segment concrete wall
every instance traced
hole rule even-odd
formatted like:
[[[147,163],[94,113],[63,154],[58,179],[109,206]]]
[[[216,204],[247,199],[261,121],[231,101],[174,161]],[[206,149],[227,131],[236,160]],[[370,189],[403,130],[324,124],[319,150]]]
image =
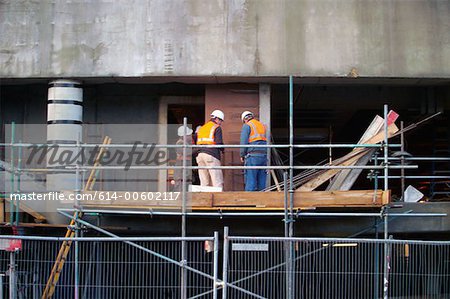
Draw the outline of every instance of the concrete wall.
[[[0,7],[0,77],[9,78],[45,77],[166,76],[280,76],[288,74],[317,77],[359,76],[366,77],[411,77],[450,78],[450,1],[444,0],[250,0],[95,0],[48,1],[2,0]]]

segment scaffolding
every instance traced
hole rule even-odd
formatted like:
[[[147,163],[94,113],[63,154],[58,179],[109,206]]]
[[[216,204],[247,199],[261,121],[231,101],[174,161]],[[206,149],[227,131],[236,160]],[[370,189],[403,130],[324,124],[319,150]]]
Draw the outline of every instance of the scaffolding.
[[[182,170],[181,210],[172,212],[151,210],[143,211],[92,209],[59,209],[59,213],[68,217],[67,212],[72,212],[116,214],[141,214],[171,216],[181,216],[181,238],[186,238],[186,218],[190,216],[202,217],[267,216],[282,217],[284,225],[284,238],[291,238],[295,237],[294,226],[296,219],[303,217],[380,217],[383,221],[384,229],[384,240],[389,240],[389,225],[390,217],[442,217],[448,215],[441,213],[391,213],[388,204],[382,206],[379,213],[311,213],[295,210],[294,205],[295,179],[293,170],[301,170],[362,169],[382,171],[383,175],[373,174],[374,190],[378,190],[378,179],[383,181],[383,191],[387,192],[389,188],[389,179],[398,178],[402,180],[402,194],[404,190],[404,180],[417,177],[405,175],[404,171],[408,169],[416,169],[418,165],[407,165],[406,162],[422,160],[443,161],[449,161],[450,158],[424,157],[389,157],[389,148],[399,148],[403,151],[403,137],[400,145],[389,143],[388,124],[388,105],[384,105],[383,109],[384,121],[384,138],[381,144],[294,144],[293,85],[293,77],[289,76],[289,144],[248,145],[189,145],[185,133],[183,145],[155,145],[156,148],[168,149],[173,148],[182,148],[183,166],[164,166],[158,165],[132,166],[128,169],[145,170],[157,170],[178,169]],[[187,205],[188,192],[187,183],[187,171],[195,169],[210,169],[235,170],[240,169],[244,170],[253,169],[278,170],[283,171],[283,185],[284,203],[283,212],[187,212]],[[188,150],[195,148],[242,148],[247,147],[270,149],[284,148],[289,150],[289,165],[249,166],[197,166],[187,165],[186,160]],[[374,161],[374,165],[294,165],[294,149],[311,149],[314,148],[370,148],[383,150],[383,157]],[[20,173],[52,173],[53,169],[22,169],[21,162],[21,149],[34,144],[15,142],[15,124],[13,123],[11,129],[11,142],[2,144],[2,146],[11,147],[11,163],[9,168],[11,193],[20,191]],[[80,165],[57,170],[60,171],[75,172],[77,177],[84,177],[85,171],[122,169],[122,166],[95,166]],[[73,146],[80,150],[84,148],[131,148],[136,144],[83,144],[79,142]],[[10,223],[14,226],[19,226],[19,201],[10,200]],[[293,299],[293,287],[292,278],[288,274],[295,272],[291,269],[287,269],[287,279],[288,297]],[[388,259],[385,259],[384,270],[384,293],[388,294]],[[293,260],[295,248],[293,242],[289,242],[285,252],[288,260]],[[181,247],[181,261],[186,260],[186,243],[182,240]],[[414,128],[417,124],[403,128],[403,123],[400,131],[392,136],[402,135],[406,131]],[[181,280],[182,287],[186,285],[187,268],[184,268]],[[390,170],[401,169],[401,176],[391,176]],[[85,187],[75,185],[74,192],[81,192]],[[441,178],[450,179],[448,176],[427,176],[427,178]],[[77,223],[84,223],[75,216],[72,220]],[[389,255],[387,242],[385,245],[385,256]],[[188,121],[185,117],[183,123],[186,131]],[[391,161],[399,161],[400,165],[392,165]],[[186,299],[186,294],[182,292],[181,297]],[[18,150],[17,166],[15,154]],[[49,146],[46,144],[41,144],[37,146]],[[75,229],[79,231],[78,225]],[[288,266],[293,264],[288,262]]]

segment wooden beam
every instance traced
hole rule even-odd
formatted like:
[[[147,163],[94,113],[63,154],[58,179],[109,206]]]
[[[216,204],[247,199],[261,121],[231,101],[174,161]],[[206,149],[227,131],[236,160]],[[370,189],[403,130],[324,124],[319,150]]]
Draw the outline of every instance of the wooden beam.
[[[200,192],[198,193],[189,193],[188,200],[188,207],[195,209],[284,209],[284,192]],[[321,207],[379,207],[389,202],[390,194],[381,190],[353,190],[351,191],[330,191],[294,192],[294,209]],[[123,196],[126,192],[117,192],[117,196],[123,197],[113,201],[108,201],[92,200],[78,203],[84,208],[91,208],[96,207],[109,208],[113,208],[165,209],[176,209],[181,207],[181,197],[176,201],[153,201],[135,200],[129,201],[125,200]],[[138,192],[144,194],[148,192]]]
[[[335,169],[330,169],[313,178],[301,186],[296,190],[301,191],[311,191],[315,189],[338,173],[340,171]],[[353,164],[366,153],[371,150],[367,148],[357,148],[352,151],[348,154],[334,162],[333,165],[348,166]],[[376,144],[384,140],[384,131],[374,136],[368,140],[367,140],[366,144]],[[399,129],[395,124],[391,124],[393,125],[388,126],[388,138],[395,134]]]
[[[20,222],[18,226],[18,227],[29,228],[62,228],[67,229],[68,224],[59,224],[39,223],[26,223]],[[99,226],[102,228],[108,230],[129,230],[129,227],[109,226]],[[11,224],[6,222],[0,222],[0,227],[11,227]]]
[[[326,189],[327,190],[341,190],[343,191],[350,190],[356,180],[362,171],[362,169],[346,169],[340,171],[333,179]],[[358,142],[358,144],[362,144],[377,134],[383,129],[385,124],[384,119],[377,114]],[[371,149],[366,155],[357,161],[352,165],[366,165],[375,151],[377,149]],[[399,115],[395,111],[391,110],[387,115],[387,124],[388,126],[394,123],[397,119]]]
[[[5,220],[5,200],[2,198],[0,198],[0,222],[4,222]]]
[[[300,186],[297,190],[300,191],[312,191],[316,188],[321,185],[328,180],[341,171],[341,169],[331,169],[326,171],[322,174],[316,177]],[[362,151],[357,154],[349,159],[339,164],[339,166],[348,166],[353,165],[361,158],[368,153],[366,152],[368,151]]]
[[[366,139],[367,140],[376,135],[383,126],[384,120],[381,116],[377,115],[375,117],[358,142],[359,143],[364,143]],[[341,171],[335,176],[326,189],[327,190],[340,190],[340,188],[345,180],[352,170],[348,169],[350,170],[343,170]],[[358,161],[355,163],[358,164]],[[364,160],[366,159],[362,159],[360,160]]]
[[[21,202],[19,206],[19,208],[21,211],[26,213],[30,215],[35,218],[37,222],[41,223],[46,221],[46,217],[28,206],[22,202]],[[6,198],[5,201],[6,202],[10,202],[10,200]],[[13,201],[13,205],[16,206],[16,205]]]

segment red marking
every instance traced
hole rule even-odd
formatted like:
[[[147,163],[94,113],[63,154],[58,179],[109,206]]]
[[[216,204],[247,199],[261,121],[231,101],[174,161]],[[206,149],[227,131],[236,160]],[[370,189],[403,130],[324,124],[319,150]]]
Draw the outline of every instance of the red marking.
[[[399,114],[392,110],[391,109],[387,115],[387,118],[388,126],[394,123],[398,119],[399,115]]]

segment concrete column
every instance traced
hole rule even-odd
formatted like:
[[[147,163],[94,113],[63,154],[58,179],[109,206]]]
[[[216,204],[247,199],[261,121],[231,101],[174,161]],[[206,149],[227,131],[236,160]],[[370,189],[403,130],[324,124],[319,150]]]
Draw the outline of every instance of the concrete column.
[[[57,169],[66,166],[75,166],[78,161],[73,161],[77,154],[78,149],[74,147],[66,147],[63,145],[76,144],[78,140],[81,142],[82,131],[83,99],[83,92],[80,82],[69,80],[57,80],[49,83],[48,98],[47,135],[47,143],[58,145],[58,150],[53,153],[51,150],[47,156],[47,168]],[[74,190],[79,188],[79,179],[75,171],[70,173],[57,171],[47,174],[47,190],[51,191],[70,190]]]
[[[272,143],[270,138],[271,134],[271,84],[260,83],[259,86],[259,117],[261,122],[266,125],[268,140],[268,144]],[[271,151],[268,148],[268,165],[271,165],[270,155]],[[270,172],[267,176],[267,181],[266,185],[269,186],[270,184]]]

